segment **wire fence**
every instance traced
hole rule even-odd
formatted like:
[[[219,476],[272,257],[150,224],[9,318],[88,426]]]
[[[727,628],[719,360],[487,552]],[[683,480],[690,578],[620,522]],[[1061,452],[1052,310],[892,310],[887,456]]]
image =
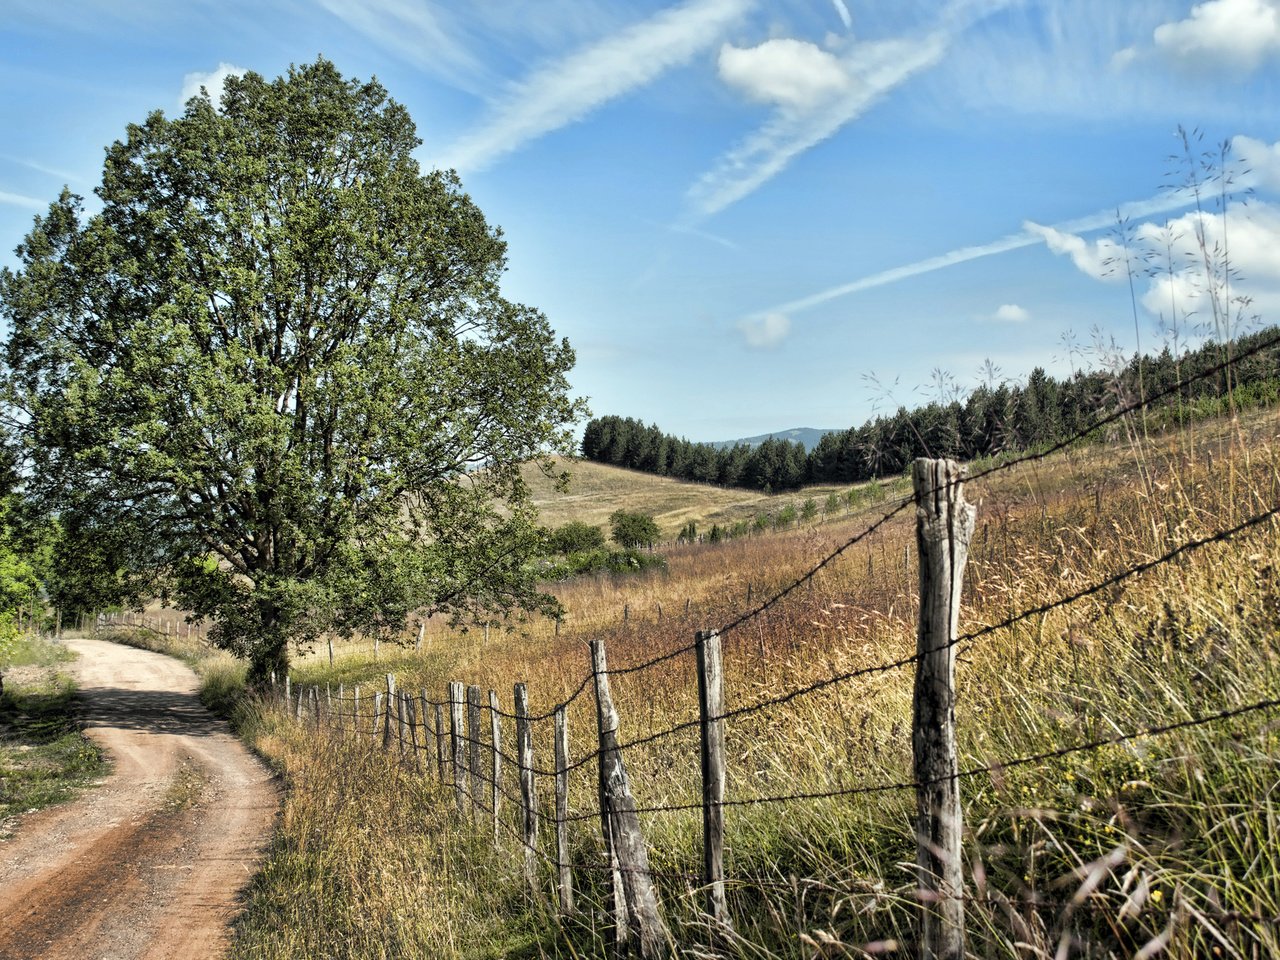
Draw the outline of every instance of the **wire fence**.
[[[997,621],[960,633],[952,627],[940,638],[919,634],[916,652],[828,674],[740,705],[708,709],[704,697],[699,716],[620,742],[609,681],[640,676],[687,655],[697,655],[699,688],[703,692],[720,670],[718,640],[768,613],[850,550],[914,505],[920,515],[928,503],[960,494],[961,476],[942,484],[918,485],[914,496],[888,505],[876,519],[768,597],[687,643],[634,664],[608,668],[595,663],[566,696],[541,712],[503,710],[492,693],[485,703],[478,687],[454,683],[443,699],[398,690],[389,675],[385,691],[282,690],[290,714],[332,733],[392,750],[454,792],[459,809],[476,820],[491,820],[494,837],[505,836],[523,850],[528,864],[539,864],[552,874],[564,913],[573,902],[573,873],[600,874],[625,895],[626,908],[616,897],[612,923],[620,931],[631,926],[644,943],[644,887],[653,880],[676,881],[714,892],[707,914],[716,916],[714,893],[728,884],[761,885],[761,878],[732,878],[706,865],[697,874],[650,869],[646,855],[635,861],[635,840],[645,850],[638,815],[701,812],[704,820],[704,845],[723,841],[724,810],[913,791],[921,798],[932,788],[979,778],[999,778],[1007,771],[1278,710],[1280,698],[1268,696],[1031,753],[952,770],[944,775],[730,797],[706,792],[708,742],[722,735],[723,726],[862,679],[917,667],[917,685],[925,665],[941,654],[952,658],[990,636],[1111,590],[1205,549],[1264,527],[1280,514],[1278,503],[1206,535],[1184,538],[1166,550],[1048,600],[1022,607]],[[638,804],[621,761],[660,741],[697,729],[704,763],[702,797],[688,802]],[[1053,455],[1152,403],[1188,388],[1189,380],[1112,411],[1059,443],[991,466],[966,478],[971,483]],[[570,757],[562,726],[570,706],[592,693],[599,723],[593,748]],[[599,861],[568,860],[570,826],[600,820]],[[534,762],[533,729],[551,721],[556,733],[539,737],[543,746],[561,737],[554,765]],[[592,764],[600,767],[597,783],[570,789],[570,776]],[[538,822],[553,828],[556,854],[548,854],[535,834]],[[1279,334],[1232,358],[1233,363],[1280,343]],[[515,723],[515,751],[503,747],[502,722]],[[538,779],[553,783],[555,803],[539,802]],[[958,889],[940,898],[961,906],[970,898]],[[1227,363],[1199,372],[1195,379],[1215,376],[1227,367]],[[714,639],[715,663],[705,662],[710,641]],[[709,833],[713,820],[721,825],[718,841]],[[913,729],[916,751],[919,739],[934,733]],[[509,816],[499,814],[500,800],[509,806]],[[569,797],[578,798],[577,809],[569,809]]]

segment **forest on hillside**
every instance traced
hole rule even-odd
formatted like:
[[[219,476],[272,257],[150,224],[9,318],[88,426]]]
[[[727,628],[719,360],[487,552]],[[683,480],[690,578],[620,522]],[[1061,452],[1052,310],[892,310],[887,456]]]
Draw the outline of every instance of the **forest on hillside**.
[[[876,416],[858,427],[826,434],[810,453],[798,442],[770,438],[753,447],[742,443],[723,448],[666,434],[659,427],[630,417],[604,416],[588,422],[580,451],[586,460],[688,481],[769,491],[795,489],[808,484],[858,482],[901,473],[916,457],[949,457],[968,460],[1051,445],[1086,428],[1101,413],[1148,398],[1158,398],[1147,411],[1146,430],[1218,414],[1232,405],[1247,407],[1274,401],[1280,394],[1280,327],[1270,327],[1227,343],[1211,342],[1176,355],[1167,347],[1157,355],[1136,356],[1107,370],[1079,371],[1060,381],[1038,366],[1023,384],[983,384],[961,399],[931,402],[911,409],[901,406],[892,416]],[[1214,367],[1223,367],[1215,376],[1200,377]]]

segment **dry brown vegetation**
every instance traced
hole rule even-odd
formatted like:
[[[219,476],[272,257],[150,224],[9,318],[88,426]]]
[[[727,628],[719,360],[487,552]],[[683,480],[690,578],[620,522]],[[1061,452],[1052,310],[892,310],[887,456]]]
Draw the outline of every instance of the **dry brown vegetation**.
[[[988,956],[1266,956],[1280,949],[1271,919],[1280,913],[1280,826],[1271,799],[1280,782],[1280,738],[1272,714],[1259,713],[967,777],[964,782],[970,949]],[[449,792],[364,741],[332,739],[264,707],[241,718],[261,749],[281,764],[292,784],[275,856],[260,881],[239,941],[241,956],[583,956],[601,952],[598,824],[589,818],[575,825],[574,854],[587,911],[581,924],[558,932],[546,901],[529,901],[520,882],[518,846],[508,836],[493,850],[481,831],[450,814]],[[1204,546],[1061,608],[1025,618],[962,646],[958,709],[962,768],[977,768],[1280,697],[1280,546],[1270,520],[1237,536]],[[981,502],[960,630],[968,633],[1079,590],[1280,505],[1276,413],[1164,436],[1113,446],[1088,446],[992,475],[969,486],[968,500]],[[805,530],[674,549],[665,573],[575,581],[555,588],[569,613],[558,635],[550,620],[467,634],[434,633],[425,650],[348,651],[333,670],[316,657],[298,671],[301,682],[377,685],[383,672],[438,699],[452,677],[496,689],[509,710],[512,681],[527,680],[535,713],[574,691],[588,671],[585,639],[604,638],[614,671],[688,644],[695,630],[724,626],[781,590],[885,513],[892,501],[848,519]],[[750,957],[856,956],[911,948],[915,918],[910,790],[740,806],[729,810],[728,867],[736,934],[722,951]],[[773,606],[725,634],[728,710],[914,652],[916,578],[911,510],[905,511]],[[727,722],[730,801],[842,790],[910,780],[910,670],[892,670],[851,680]],[[696,884],[676,878],[698,872],[699,817],[687,811],[644,815],[667,916],[684,953],[706,957],[707,934]],[[647,737],[697,715],[691,654],[614,679],[624,741]],[[624,751],[641,807],[685,803],[697,797],[697,731],[688,730]],[[594,708],[586,695],[569,708],[575,758],[593,749]],[[571,812],[594,810],[595,768],[586,763],[572,780]],[[539,762],[550,762],[550,729],[542,723],[534,740]]]

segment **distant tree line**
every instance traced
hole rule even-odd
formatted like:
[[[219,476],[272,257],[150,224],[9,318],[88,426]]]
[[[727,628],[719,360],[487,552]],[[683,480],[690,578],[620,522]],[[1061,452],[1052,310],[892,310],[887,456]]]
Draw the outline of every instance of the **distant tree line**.
[[[1222,363],[1228,352],[1240,354],[1275,336],[1280,328],[1271,327],[1224,345],[1215,341],[1177,356],[1166,347],[1159,355],[1136,356],[1115,370],[1078,372],[1060,381],[1038,366],[1022,385],[1005,382],[979,386],[964,399],[936,402],[868,420],[862,426],[826,434],[810,453],[798,442],[771,438],[753,447],[741,443],[725,448],[672,436],[637,419],[607,415],[588,422],[580,449],[587,460],[689,481],[776,492],[819,483],[853,483],[902,473],[916,457],[951,457],[968,460],[1051,445],[1087,427],[1100,413],[1174,387],[1180,380],[1188,384],[1148,410],[1148,429],[1218,415],[1232,402],[1241,408],[1274,402],[1280,394],[1280,347],[1268,347],[1214,375],[1196,380],[1197,375]]]

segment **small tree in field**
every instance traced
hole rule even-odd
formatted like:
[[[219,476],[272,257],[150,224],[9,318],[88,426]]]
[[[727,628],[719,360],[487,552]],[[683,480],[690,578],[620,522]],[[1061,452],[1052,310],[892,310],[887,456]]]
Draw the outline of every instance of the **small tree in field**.
[[[196,96],[175,120],[155,112],[108,149],[96,215],[65,190],[19,246],[20,268],[0,275],[0,316],[12,331],[4,348],[10,420],[25,457],[26,493],[58,520],[69,541],[66,556],[91,556],[94,571],[62,582],[64,601],[168,595],[215,623],[210,639],[249,661],[253,680],[287,668],[291,645],[306,645],[325,632],[403,631],[407,618],[433,612],[485,619],[554,602],[538,593],[524,561],[541,546],[519,464],[573,449],[568,429],[581,411],[566,386],[574,355],[538,311],[502,298],[506,245],[450,172],[423,172],[412,154],[420,142],[408,113],[377,83],[349,80],[321,59],[270,82],[254,73],[228,80],[220,104]]]
[[[619,510],[613,513],[610,518],[613,540],[624,548],[652,547],[659,539],[659,530],[653,516]]]

